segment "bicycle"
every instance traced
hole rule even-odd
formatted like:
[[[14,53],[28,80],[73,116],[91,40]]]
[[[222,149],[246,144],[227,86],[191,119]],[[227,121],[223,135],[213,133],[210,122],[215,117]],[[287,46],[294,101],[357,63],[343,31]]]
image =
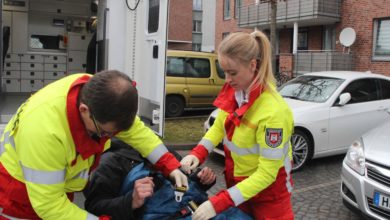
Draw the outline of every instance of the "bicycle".
[[[277,87],[278,87],[289,81],[292,77],[291,78],[291,73],[290,73],[287,71],[282,71],[280,72],[279,72],[275,75]]]

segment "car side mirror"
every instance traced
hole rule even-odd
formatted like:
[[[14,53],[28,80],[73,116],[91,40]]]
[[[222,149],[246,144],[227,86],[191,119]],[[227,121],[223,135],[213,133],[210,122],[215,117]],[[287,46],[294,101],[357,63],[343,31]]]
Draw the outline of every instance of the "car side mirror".
[[[343,106],[351,100],[351,94],[347,92],[346,93],[342,93],[339,97],[338,107],[339,106]]]

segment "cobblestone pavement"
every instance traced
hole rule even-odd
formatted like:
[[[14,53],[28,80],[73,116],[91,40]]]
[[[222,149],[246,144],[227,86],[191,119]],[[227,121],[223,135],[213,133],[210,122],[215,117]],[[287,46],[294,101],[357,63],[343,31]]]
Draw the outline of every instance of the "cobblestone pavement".
[[[295,215],[295,219],[310,220],[324,219],[351,220],[356,220],[363,219],[348,209],[342,204],[342,200],[340,194],[340,178],[341,166],[344,155],[331,157],[313,160],[301,171],[293,173],[294,187],[292,202]],[[208,191],[210,195],[217,193],[220,190],[225,188],[225,183],[223,177],[224,158],[222,156],[215,154],[211,154],[205,165],[211,167],[218,175],[217,180],[217,184]],[[186,155],[188,151],[178,151],[182,155]]]

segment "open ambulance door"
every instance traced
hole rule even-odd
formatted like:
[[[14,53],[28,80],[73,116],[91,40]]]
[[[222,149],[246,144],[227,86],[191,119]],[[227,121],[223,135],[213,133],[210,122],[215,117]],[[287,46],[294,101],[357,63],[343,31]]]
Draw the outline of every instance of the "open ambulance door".
[[[97,34],[98,46],[98,59],[97,66],[98,70],[107,69],[116,69],[122,71],[130,76],[130,78],[136,81],[139,94],[139,107],[138,114],[145,124],[153,129],[158,135],[163,136],[164,120],[165,78],[166,49],[167,43],[168,0],[100,0],[98,10],[98,30]]]

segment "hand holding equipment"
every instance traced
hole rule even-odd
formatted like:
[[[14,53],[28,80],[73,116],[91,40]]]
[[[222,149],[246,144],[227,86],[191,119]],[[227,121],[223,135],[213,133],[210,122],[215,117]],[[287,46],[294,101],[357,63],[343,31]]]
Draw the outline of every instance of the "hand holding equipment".
[[[195,156],[190,154],[190,155],[185,156],[181,161],[181,168],[186,172],[189,174],[193,170],[197,168],[200,162],[198,158]]]
[[[212,204],[208,199],[207,201],[201,204],[196,210],[192,216],[192,219],[195,220],[204,220],[212,218],[215,216],[216,216],[216,212]]]

